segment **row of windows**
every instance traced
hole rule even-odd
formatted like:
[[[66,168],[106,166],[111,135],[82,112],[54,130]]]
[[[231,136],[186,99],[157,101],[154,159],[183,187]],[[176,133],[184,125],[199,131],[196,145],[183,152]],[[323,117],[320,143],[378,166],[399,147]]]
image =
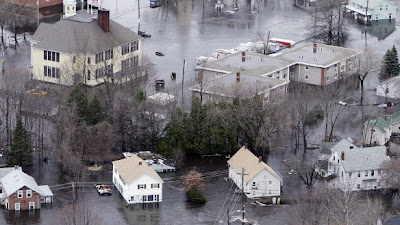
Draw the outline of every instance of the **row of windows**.
[[[31,198],[32,196],[32,190],[26,190],[26,198]],[[18,196],[18,198],[23,198],[23,192],[25,191],[21,190],[18,190],[18,194],[17,192]]]
[[[44,50],[44,60],[59,62],[60,60],[60,53],[56,52],[48,51]]]
[[[151,184],[151,188],[160,188],[160,184],[158,183],[153,183],[155,184]],[[138,187],[138,189],[146,189],[146,184],[139,184]]]
[[[121,64],[121,70],[123,71],[127,69],[138,65],[138,59],[137,57],[133,57],[122,61]]]
[[[114,54],[113,53],[113,49],[109,49],[104,52],[97,53],[95,56],[95,63],[97,64],[105,61],[106,60],[114,59],[113,58]],[[88,64],[90,64],[90,58],[88,58]]]
[[[125,54],[139,50],[138,41],[132,41],[134,42],[123,44],[122,47],[121,45],[122,55],[126,55]]]
[[[47,66],[44,66],[44,75],[45,77],[60,78],[60,72],[59,68]]]
[[[102,67],[95,70],[95,78],[98,79],[104,77],[105,75],[109,76],[113,75],[113,64],[109,65],[105,66],[107,67]],[[90,76],[90,72],[88,72],[88,75]],[[89,78],[88,76],[88,80],[90,80],[90,77]]]

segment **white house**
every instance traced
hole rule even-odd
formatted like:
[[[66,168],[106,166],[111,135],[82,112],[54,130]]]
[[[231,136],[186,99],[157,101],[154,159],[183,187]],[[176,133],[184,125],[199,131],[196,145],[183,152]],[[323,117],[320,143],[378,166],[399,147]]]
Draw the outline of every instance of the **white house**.
[[[384,145],[388,142],[390,138],[392,133],[391,130],[391,122],[389,119],[388,121],[383,118],[380,117],[377,119],[367,121],[364,123],[363,136],[363,143],[367,145]]]
[[[236,152],[228,161],[229,171],[229,178],[236,184],[238,188],[242,189],[242,183],[243,181],[244,191],[248,198],[269,197],[280,196],[283,180],[272,168],[262,161],[261,157],[259,158],[254,155],[248,148],[244,146]],[[242,172],[244,172],[245,176],[241,176]]]
[[[162,191],[163,181],[156,171],[147,164],[146,161],[140,158],[136,155],[131,155],[133,156],[112,162],[113,166],[113,182],[121,194],[128,204],[139,203],[143,203],[162,202]]]
[[[379,189],[381,188],[380,182],[381,174],[381,165],[384,161],[389,160],[388,151],[385,146],[381,146],[360,148],[343,139],[331,149],[332,153],[328,160],[328,175],[333,175],[337,177],[328,183],[328,187],[333,188],[338,188],[345,191],[372,190]]]
[[[385,119],[380,117],[377,119],[369,120],[364,123],[363,136],[363,143],[367,145],[385,145],[389,141],[392,136],[399,136],[400,132],[400,112],[394,112],[390,119]]]

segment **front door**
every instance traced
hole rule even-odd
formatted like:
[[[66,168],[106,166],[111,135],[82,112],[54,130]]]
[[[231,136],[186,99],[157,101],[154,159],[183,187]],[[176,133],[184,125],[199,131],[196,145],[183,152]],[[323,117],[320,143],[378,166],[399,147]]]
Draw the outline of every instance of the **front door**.
[[[20,203],[15,203],[15,210],[20,210]]]
[[[34,210],[35,208],[35,202],[29,202],[29,210]]]

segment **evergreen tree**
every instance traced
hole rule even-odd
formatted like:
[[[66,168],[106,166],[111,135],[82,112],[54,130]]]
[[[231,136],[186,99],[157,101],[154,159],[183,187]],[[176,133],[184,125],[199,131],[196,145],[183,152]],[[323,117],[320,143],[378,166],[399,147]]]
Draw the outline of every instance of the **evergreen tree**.
[[[144,90],[140,87],[139,87],[137,92],[136,95],[136,100],[140,102],[141,102],[145,100],[146,100],[146,94]]]
[[[399,63],[397,50],[394,45],[393,48],[387,51],[384,57],[380,74],[380,79],[383,80],[388,79],[395,76],[399,75],[400,71],[400,65]]]
[[[74,107],[78,116],[80,120],[81,121],[86,120],[87,116],[88,108],[88,103],[85,94],[81,91],[79,87],[75,87],[71,92],[68,100],[68,104],[70,107]]]
[[[90,125],[95,125],[100,122],[104,119],[104,112],[99,100],[98,99],[97,95],[95,95],[89,105],[86,115],[86,122]]]
[[[22,123],[20,116],[17,120],[17,122],[16,127],[13,133],[12,143],[11,145],[11,149],[8,155],[8,165],[11,166],[17,165],[22,166],[27,165],[31,163],[32,158],[30,154],[30,143],[29,136],[27,132]]]

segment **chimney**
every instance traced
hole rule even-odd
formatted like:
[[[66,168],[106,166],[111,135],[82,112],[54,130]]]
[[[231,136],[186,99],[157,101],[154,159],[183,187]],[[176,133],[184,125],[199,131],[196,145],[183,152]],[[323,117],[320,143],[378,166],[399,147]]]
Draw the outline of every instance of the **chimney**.
[[[105,9],[98,9],[98,24],[106,33],[110,31],[109,26],[109,18],[110,20],[109,10]]]
[[[314,43],[313,46],[313,53],[316,53],[317,51],[317,43]]]
[[[386,156],[389,156],[390,154],[389,148],[387,146],[386,151]]]
[[[262,157],[260,155],[259,157],[259,163],[263,162],[262,161]]]
[[[244,145],[245,149],[248,149],[248,143],[245,143]]]
[[[18,167],[20,166],[16,165],[14,166],[15,170],[18,170],[20,168]]]
[[[242,62],[246,62],[245,61],[246,52],[244,51],[242,51]]]
[[[341,155],[341,160],[344,161],[345,159],[345,153],[343,151]]]
[[[236,81],[239,82],[240,82],[240,72],[237,72],[236,77]]]
[[[139,160],[139,166],[143,165],[142,164],[141,160],[140,162]]]

